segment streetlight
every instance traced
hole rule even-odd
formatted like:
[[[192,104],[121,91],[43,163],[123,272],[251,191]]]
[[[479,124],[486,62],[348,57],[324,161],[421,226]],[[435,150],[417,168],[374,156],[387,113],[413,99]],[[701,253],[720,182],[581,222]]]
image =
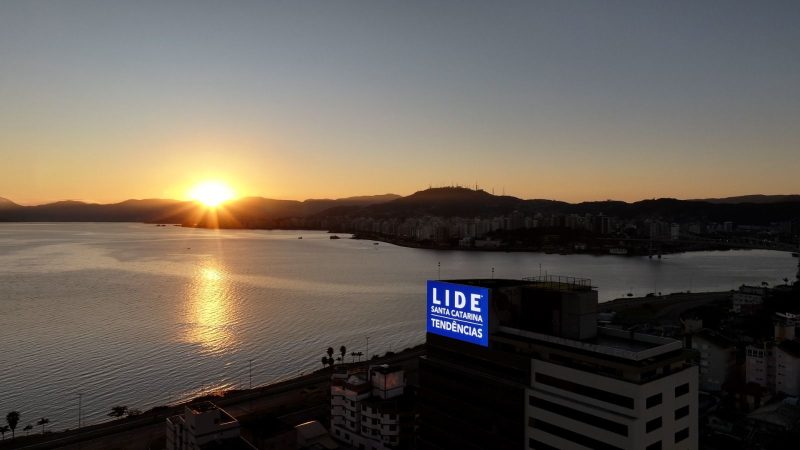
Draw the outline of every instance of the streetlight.
[[[79,391],[77,394],[78,396],[78,429],[82,428],[81,427],[82,417],[82,397],[83,393]]]

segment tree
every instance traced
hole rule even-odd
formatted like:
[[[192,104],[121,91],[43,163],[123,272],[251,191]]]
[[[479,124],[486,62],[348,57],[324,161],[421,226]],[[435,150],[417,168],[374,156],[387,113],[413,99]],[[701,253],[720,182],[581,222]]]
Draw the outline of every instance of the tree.
[[[26,436],[28,436],[29,431],[33,429],[33,425],[31,424],[27,424],[22,430],[26,432]]]
[[[341,355],[341,360],[344,364],[344,360],[346,355],[346,347],[343,345],[339,348]]]
[[[327,366],[328,362],[328,357],[324,356],[323,356],[321,360],[322,363],[324,367]]]
[[[0,435],[2,435],[2,440],[4,440],[4,437],[5,433],[10,431],[10,428],[7,426],[3,426],[1,427],[0,428]]]
[[[42,434],[44,434],[45,429],[45,425],[49,423],[51,421],[48,419],[43,417],[38,421],[37,421],[36,425],[41,425],[42,427]]]
[[[111,411],[108,415],[108,416],[112,417],[116,417],[118,418],[124,416],[128,411],[128,407],[123,405],[124,406],[112,406]]]
[[[15,428],[16,428],[20,418],[20,413],[17,411],[12,411],[7,414],[6,419],[7,422],[12,434],[12,440],[15,436]]]
[[[134,409],[128,409],[127,414],[128,417],[137,416],[142,414],[142,411],[138,409],[132,408]]]

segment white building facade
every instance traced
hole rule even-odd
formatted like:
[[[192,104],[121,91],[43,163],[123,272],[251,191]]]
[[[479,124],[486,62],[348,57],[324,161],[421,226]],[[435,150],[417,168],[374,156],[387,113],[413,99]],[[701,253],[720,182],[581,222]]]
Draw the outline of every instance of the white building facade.
[[[614,376],[609,376],[593,371],[582,370],[562,356],[557,359],[550,355],[551,362],[532,358],[531,385],[526,393],[526,438],[529,449],[595,449],[616,450],[697,449],[698,442],[698,371],[696,366],[687,366],[684,357],[669,358],[643,370],[625,371],[625,363],[616,364],[609,361],[623,357],[634,363],[681,349],[683,344],[676,340],[638,335],[636,337],[649,340],[652,345],[648,350],[626,352],[614,347],[581,345],[582,354],[573,362],[615,366],[621,371]],[[595,351],[594,355],[586,354],[586,350]],[[660,344],[651,341],[662,340]]]
[[[369,372],[355,371],[345,374],[335,374],[332,379],[331,388],[331,434],[334,438],[358,449],[371,450],[389,450],[400,446],[404,438],[403,419],[408,416],[407,403],[404,398],[405,378],[403,368],[386,366],[371,367]]]

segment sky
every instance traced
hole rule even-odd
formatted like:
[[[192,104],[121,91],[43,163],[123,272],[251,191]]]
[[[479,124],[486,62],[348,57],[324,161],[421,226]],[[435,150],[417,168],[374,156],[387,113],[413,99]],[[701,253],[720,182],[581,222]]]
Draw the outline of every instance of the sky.
[[[229,183],[239,194],[285,199],[328,198],[389,193],[407,195],[430,186],[467,185],[524,198],[548,198],[573,202],[612,199],[631,201],[657,197],[702,198],[752,194],[800,194],[800,2],[792,1],[425,1],[8,1],[0,2],[0,196],[25,205],[69,199],[107,203],[133,198],[186,198],[193,185],[210,179]]]

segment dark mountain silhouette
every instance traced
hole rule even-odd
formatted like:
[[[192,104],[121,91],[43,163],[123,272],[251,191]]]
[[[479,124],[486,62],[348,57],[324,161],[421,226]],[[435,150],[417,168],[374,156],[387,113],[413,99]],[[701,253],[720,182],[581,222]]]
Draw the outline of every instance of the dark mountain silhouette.
[[[657,199],[629,203],[613,200],[572,204],[559,201],[538,199],[526,200],[511,196],[497,196],[484,191],[458,187],[426,189],[405,197],[390,194],[338,199],[312,199],[304,201],[265,199],[261,197],[248,197],[229,202],[217,210],[209,210],[193,202],[160,199],[129,200],[119,203],[106,205],[71,201],[65,201],[35,206],[20,206],[6,199],[0,199],[0,221],[76,221],[174,223],[195,226],[218,226],[228,228],[320,227],[329,218],[347,219],[361,217],[384,218],[405,218],[431,216],[448,217],[494,217],[512,214],[601,214],[624,219],[656,219],[673,222],[719,222],[730,221],[740,224],[763,225],[800,218],[800,201],[732,203],[720,203],[697,200]]]
[[[800,201],[800,195],[768,195],[757,194],[753,195],[748,195],[731,197],[700,199],[698,201],[713,203],[724,203],[728,204],[749,203],[776,203],[795,202]]]
[[[15,208],[22,207],[8,199],[1,197],[0,198],[0,210],[5,209]]]
[[[210,217],[215,216],[221,225],[228,227],[266,227],[275,226],[275,220],[296,217],[304,217],[336,206],[361,207],[400,197],[392,194],[355,197],[332,200],[328,199],[299,201],[266,199],[261,197],[246,197],[227,203],[214,215],[195,202],[160,199],[129,200],[113,204],[99,204],[68,200],[34,206],[21,206],[3,198],[0,202],[0,221],[105,222],[126,222],[171,223],[192,225],[206,223]]]
[[[553,200],[525,200],[510,196],[496,196],[484,191],[457,187],[427,189],[389,202],[363,207],[333,208],[322,212],[316,217],[354,217],[401,218],[431,216],[450,217],[494,217],[517,213],[528,215],[537,213],[550,214],[600,214],[626,219],[655,219],[677,222],[717,222],[732,221],[739,224],[766,224],[800,218],[800,201],[793,201],[770,203],[715,203],[696,200],[680,200],[667,198],[648,200],[631,203],[613,200],[572,204]]]

